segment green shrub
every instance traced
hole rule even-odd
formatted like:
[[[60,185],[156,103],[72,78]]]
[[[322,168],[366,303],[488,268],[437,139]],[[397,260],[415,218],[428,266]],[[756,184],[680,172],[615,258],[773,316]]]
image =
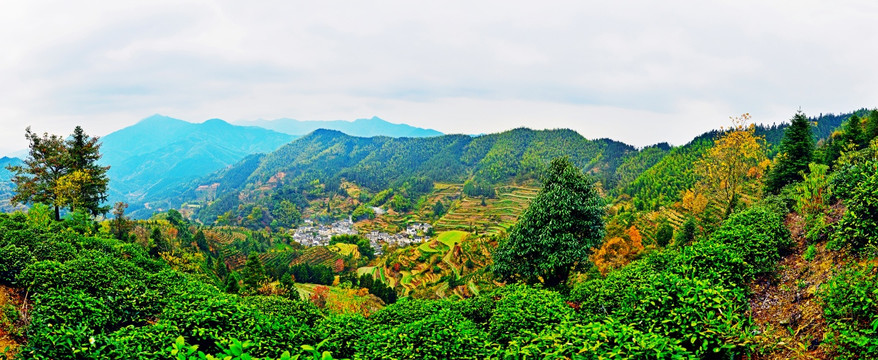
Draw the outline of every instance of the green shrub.
[[[15,284],[15,280],[19,273],[29,264],[35,260],[28,248],[19,246],[13,244],[9,244],[0,248],[0,284]]]
[[[803,255],[804,260],[809,261],[813,260],[816,254],[816,249],[815,245],[811,244],[813,245],[809,245]]]
[[[716,283],[729,283],[735,288],[744,288],[755,274],[754,267],[744,259],[743,254],[740,249],[725,243],[710,239],[699,242],[694,245],[681,249],[676,262],[677,266],[670,270],[686,277],[708,279]]]
[[[443,309],[417,321],[391,327],[385,327],[367,335],[362,343],[363,349],[361,354],[364,359],[483,359],[489,350],[485,347],[489,336],[475,324],[448,309]]]
[[[696,359],[695,355],[681,346],[678,340],[674,340],[652,332],[643,332],[630,325],[622,324],[611,318],[583,324],[572,322],[563,322],[546,330],[539,336],[521,343],[512,343],[507,349],[500,349],[494,355],[498,358],[550,359],[608,359],[615,358],[638,359]]]
[[[790,233],[784,225],[782,216],[778,213],[763,207],[753,207],[744,211],[734,214],[723,223],[718,230],[712,234],[711,240],[722,244],[729,245],[729,249],[739,253],[742,259],[748,264],[752,265],[756,273],[770,272],[775,268],[776,264],[781,258],[783,253],[791,247],[793,243],[790,237]]]
[[[489,331],[493,340],[500,343],[505,343],[521,336],[534,336],[553,324],[559,323],[572,314],[572,308],[566,304],[560,294],[556,292],[531,287],[521,284],[503,286],[493,294],[495,301],[494,309],[489,321]]]
[[[431,300],[414,300],[409,298],[405,298],[397,302],[378,311],[370,316],[371,322],[377,325],[391,326],[395,326],[412,323],[425,318],[439,311],[447,306],[447,302]]]
[[[840,248],[846,246],[858,251],[863,249],[868,245],[874,246],[878,244],[878,140],[874,140],[869,148],[856,152],[847,153],[838,161],[837,170],[831,180],[833,194],[842,199],[847,208],[846,212],[837,225],[835,235],[829,245],[833,248]]]
[[[489,295],[483,295],[475,297],[449,303],[449,305],[452,310],[477,324],[482,325],[486,328],[494,312],[495,306],[495,300]]]
[[[878,358],[878,268],[871,266],[856,266],[845,269],[829,281],[825,286],[821,287],[819,297],[824,309],[824,317],[827,323],[826,343],[843,359],[871,359]]]
[[[363,345],[364,339],[371,330],[371,325],[366,318],[358,314],[348,314],[344,315],[336,315],[330,316],[320,321],[316,327],[322,339],[322,349],[330,351],[337,357],[346,358],[352,358],[359,348]]]
[[[575,287],[571,293],[571,300],[580,301],[580,323],[599,321],[610,317],[624,324],[630,324],[641,332],[652,333],[671,339],[688,350],[700,356],[707,354],[723,354],[727,357],[748,352],[747,341],[753,328],[751,319],[745,315],[748,305],[743,290],[717,285],[725,280],[715,282],[708,278],[690,277],[684,269],[682,274],[674,273],[682,267],[664,268],[663,256],[648,262],[637,261],[617,271],[610,272],[606,279],[596,279]],[[739,260],[732,264],[744,263]]]

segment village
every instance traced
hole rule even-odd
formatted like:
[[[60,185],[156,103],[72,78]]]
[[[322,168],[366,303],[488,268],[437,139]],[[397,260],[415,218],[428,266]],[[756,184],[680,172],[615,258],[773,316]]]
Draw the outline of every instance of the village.
[[[329,245],[330,239],[336,235],[355,235],[359,234],[351,218],[334,222],[328,225],[316,223],[309,219],[305,219],[305,224],[295,229],[293,236],[293,240],[306,247]],[[376,231],[369,232],[364,236],[369,240],[370,244],[375,250],[377,255],[381,253],[384,245],[402,247],[406,247],[414,244],[418,244],[431,238],[428,235],[433,227],[429,224],[423,223],[413,223],[408,225],[404,231],[394,234]]]

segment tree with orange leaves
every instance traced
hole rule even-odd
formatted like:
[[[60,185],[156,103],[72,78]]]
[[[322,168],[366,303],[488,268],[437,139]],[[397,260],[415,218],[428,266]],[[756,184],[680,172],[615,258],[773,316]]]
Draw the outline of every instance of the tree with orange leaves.
[[[632,226],[621,235],[615,236],[604,242],[600,248],[596,250],[590,258],[602,275],[606,275],[610,270],[619,268],[631,262],[637,254],[643,251],[642,236],[636,227]]]

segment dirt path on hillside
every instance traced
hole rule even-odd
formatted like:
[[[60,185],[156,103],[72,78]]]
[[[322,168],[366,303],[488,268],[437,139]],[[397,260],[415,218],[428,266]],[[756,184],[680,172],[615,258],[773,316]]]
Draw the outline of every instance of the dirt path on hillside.
[[[770,353],[754,355],[754,359],[833,359],[832,354],[827,354],[821,346],[825,329],[822,307],[816,297],[820,286],[830,279],[837,270],[851,260],[841,252],[827,250],[825,241],[814,244],[815,251],[810,261],[804,258],[809,245],[804,236],[803,219],[795,214],[790,214],[785,221],[790,230],[795,244],[791,252],[779,263],[777,273],[762,277],[753,282],[750,287],[752,293],[750,304],[753,318],[764,336],[766,343],[760,344],[768,348],[775,348]]]

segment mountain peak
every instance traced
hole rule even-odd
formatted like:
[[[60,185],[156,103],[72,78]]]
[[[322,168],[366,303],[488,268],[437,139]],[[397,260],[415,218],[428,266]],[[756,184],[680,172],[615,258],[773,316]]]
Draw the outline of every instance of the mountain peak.
[[[154,114],[139,121],[137,124],[155,124],[159,123],[178,122],[182,122],[182,120],[177,119],[169,117],[164,115],[158,114]]]
[[[211,119],[210,119],[203,122],[202,125],[213,127],[224,126],[232,126],[231,124],[221,119],[215,118]]]

